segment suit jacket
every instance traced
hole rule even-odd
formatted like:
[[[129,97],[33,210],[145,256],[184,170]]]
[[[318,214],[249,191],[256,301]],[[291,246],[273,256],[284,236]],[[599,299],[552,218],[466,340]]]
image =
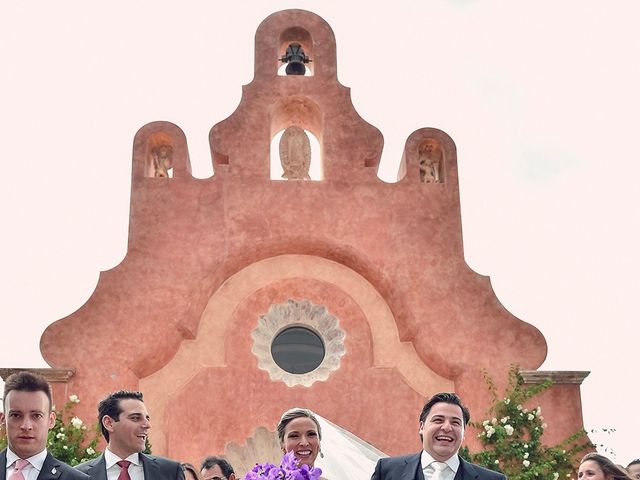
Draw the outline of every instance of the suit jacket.
[[[370,480],[424,480],[421,463],[421,451],[420,453],[404,456],[382,458],[378,460],[373,474]],[[506,480],[506,477],[502,474],[468,462],[460,457],[460,465],[453,480]]]
[[[85,480],[89,478],[88,476],[76,470],[65,463],[58,460],[48,452],[46,457],[39,475],[38,474],[37,480]],[[6,480],[7,457],[5,448],[0,454],[0,480]]]
[[[184,474],[180,463],[166,458],[140,453],[140,458],[143,468],[145,480],[184,480]],[[104,454],[94,459],[76,466],[76,469],[88,475],[91,480],[107,480],[106,465]]]

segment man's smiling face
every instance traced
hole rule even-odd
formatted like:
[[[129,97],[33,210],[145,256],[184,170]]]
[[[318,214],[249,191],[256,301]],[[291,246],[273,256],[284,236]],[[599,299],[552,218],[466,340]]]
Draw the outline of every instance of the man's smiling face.
[[[424,450],[432,456],[437,461],[445,461],[457,453],[464,437],[464,423],[462,410],[458,405],[442,402],[434,404],[423,422],[420,422],[420,428],[419,432],[422,436]]]
[[[103,419],[103,424],[109,432],[109,449],[121,458],[125,459],[130,455],[144,450],[148,431],[151,426],[149,415],[143,402],[140,400],[129,398],[119,400],[119,405],[121,412],[117,420],[105,415]]]

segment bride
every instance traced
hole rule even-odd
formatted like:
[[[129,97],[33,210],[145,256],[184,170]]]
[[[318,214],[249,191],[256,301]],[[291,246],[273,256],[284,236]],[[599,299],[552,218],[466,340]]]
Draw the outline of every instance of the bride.
[[[321,451],[320,441],[322,436],[320,424],[318,420],[310,410],[302,408],[294,408],[285,412],[282,416],[277,426],[277,433],[281,448],[283,453],[292,452],[301,465],[308,465],[310,468],[314,466],[317,456]]]

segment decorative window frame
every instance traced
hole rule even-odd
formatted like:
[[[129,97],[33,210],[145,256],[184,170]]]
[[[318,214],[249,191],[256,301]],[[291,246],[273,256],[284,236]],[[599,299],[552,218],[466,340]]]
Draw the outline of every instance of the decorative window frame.
[[[282,381],[288,386],[302,385],[308,388],[317,381],[326,381],[332,372],[339,369],[341,358],[346,352],[344,345],[345,332],[339,326],[338,318],[329,313],[325,305],[316,305],[307,300],[299,300],[288,299],[285,303],[271,305],[267,313],[260,316],[257,327],[251,333],[254,343],[251,351],[258,358],[258,367],[268,373],[271,380],[276,381]],[[295,325],[312,330],[321,338],[325,348],[324,358],[318,367],[310,372],[302,374],[289,373],[276,364],[271,353],[271,345],[276,336],[284,330]]]

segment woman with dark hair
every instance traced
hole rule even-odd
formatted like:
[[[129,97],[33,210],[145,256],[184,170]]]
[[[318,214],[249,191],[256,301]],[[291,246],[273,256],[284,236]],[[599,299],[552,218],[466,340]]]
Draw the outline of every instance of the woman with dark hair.
[[[302,408],[294,408],[285,412],[282,416],[277,426],[277,431],[280,444],[283,453],[292,452],[300,465],[307,465],[312,468],[321,449],[320,445],[321,437],[321,428],[319,422],[315,416],[310,410]]]
[[[594,452],[584,456],[580,463],[578,474],[578,480],[633,480],[626,471],[622,469],[606,457]]]

